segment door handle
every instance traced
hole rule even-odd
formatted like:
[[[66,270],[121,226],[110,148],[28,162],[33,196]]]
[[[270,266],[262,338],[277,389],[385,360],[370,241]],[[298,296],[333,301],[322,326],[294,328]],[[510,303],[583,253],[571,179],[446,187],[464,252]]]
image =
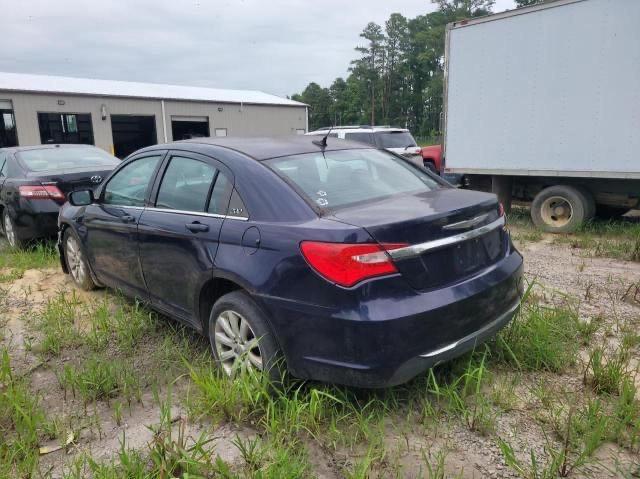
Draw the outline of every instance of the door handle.
[[[188,230],[195,233],[201,232],[205,232],[209,231],[209,227],[208,225],[197,222],[192,222],[194,223],[189,223],[185,225]]]
[[[125,223],[130,223],[135,221],[135,220],[134,216],[130,215],[122,215],[124,216],[120,216],[121,221]]]

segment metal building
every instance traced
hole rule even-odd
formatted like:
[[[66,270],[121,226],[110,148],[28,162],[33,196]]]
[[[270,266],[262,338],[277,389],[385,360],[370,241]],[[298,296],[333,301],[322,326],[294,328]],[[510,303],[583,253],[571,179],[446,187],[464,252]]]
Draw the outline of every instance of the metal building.
[[[153,144],[204,136],[247,136],[303,134],[308,130],[307,106],[302,103],[257,91],[229,90],[182,86],[9,73],[0,73],[0,147],[52,143],[79,143],[94,144],[122,158],[139,148]]]

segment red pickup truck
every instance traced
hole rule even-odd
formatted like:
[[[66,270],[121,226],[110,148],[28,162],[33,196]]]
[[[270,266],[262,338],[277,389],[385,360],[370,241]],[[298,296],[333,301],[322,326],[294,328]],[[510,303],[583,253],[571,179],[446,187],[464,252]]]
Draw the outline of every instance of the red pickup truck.
[[[442,147],[439,143],[435,145],[433,145],[422,147],[421,151],[422,159],[423,157],[424,166],[428,168],[437,173],[441,173],[442,163]]]

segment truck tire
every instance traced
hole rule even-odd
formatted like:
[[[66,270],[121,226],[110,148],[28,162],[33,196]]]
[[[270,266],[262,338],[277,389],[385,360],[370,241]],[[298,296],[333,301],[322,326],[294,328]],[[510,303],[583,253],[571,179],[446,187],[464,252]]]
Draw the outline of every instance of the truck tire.
[[[555,233],[565,233],[574,231],[588,218],[589,208],[589,201],[580,190],[572,186],[560,185],[556,185],[544,189],[536,195],[531,206],[531,216],[534,223],[537,227],[545,231]]]
[[[596,210],[596,217],[603,219],[615,219],[620,217],[630,211],[630,209],[625,207],[620,207],[605,205],[597,205]]]
[[[585,221],[592,220],[596,215],[596,204],[594,196],[587,188],[582,186],[578,186],[577,189],[582,194],[585,199],[586,203],[585,214],[586,214]]]

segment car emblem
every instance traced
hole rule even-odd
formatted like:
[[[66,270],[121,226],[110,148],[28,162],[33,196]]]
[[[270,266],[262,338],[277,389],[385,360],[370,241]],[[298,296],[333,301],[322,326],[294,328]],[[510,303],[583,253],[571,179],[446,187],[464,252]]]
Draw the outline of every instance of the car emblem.
[[[474,218],[450,224],[443,226],[443,229],[450,230],[456,230],[470,228],[480,223],[485,220],[488,216],[488,214],[484,214]]]
[[[102,176],[97,175],[90,177],[90,181],[95,184],[98,184],[102,182]]]

